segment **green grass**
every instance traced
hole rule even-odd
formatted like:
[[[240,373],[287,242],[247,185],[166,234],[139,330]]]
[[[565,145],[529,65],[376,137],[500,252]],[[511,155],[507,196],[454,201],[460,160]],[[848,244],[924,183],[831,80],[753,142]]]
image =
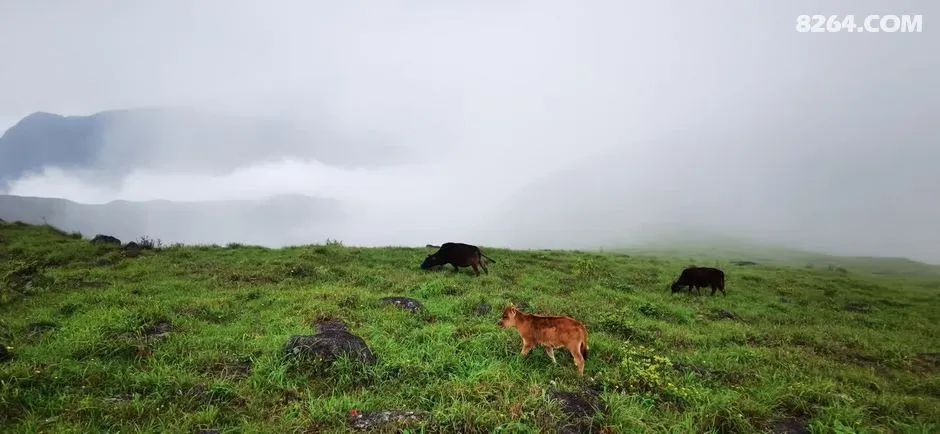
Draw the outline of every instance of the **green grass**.
[[[728,297],[671,295],[665,287],[689,261],[681,259],[556,251],[514,251],[486,248],[487,254],[498,261],[487,276],[418,270],[427,249],[312,246],[272,249],[234,245],[227,247],[169,247],[126,259],[116,247],[99,246],[47,227],[0,223],[0,342],[10,347],[15,358],[0,364],[0,431],[160,431],[287,432],[346,431],[349,410],[421,410],[429,414],[415,429],[430,432],[551,432],[566,416],[548,397],[551,390],[599,389],[607,411],[596,417],[596,426],[610,432],[769,432],[778,421],[806,420],[813,432],[936,432],[940,427],[940,380],[937,363],[940,329],[938,281],[840,270],[762,265],[741,267],[713,260],[728,273]],[[530,313],[573,316],[588,325],[591,351],[584,378],[578,378],[569,354],[560,352],[556,367],[540,349],[521,359],[518,333],[496,327],[500,308],[511,302],[528,304]],[[281,357],[289,335],[310,334],[313,322],[326,317],[341,318],[370,345],[380,362],[365,369],[345,359],[331,366],[306,367]],[[428,311],[418,316],[378,303],[380,298],[396,294],[421,299]],[[168,321],[174,329],[164,337],[150,336],[150,329]],[[473,311],[481,301],[494,306],[489,315],[477,316]],[[735,313],[741,320],[721,319],[721,309]]]
[[[696,240],[683,240],[678,236],[665,241],[639,246],[617,249],[620,253],[687,258],[701,261],[716,259],[729,262],[746,260],[769,265],[832,269],[911,278],[924,278],[936,281],[940,279],[940,265],[933,265],[904,258],[890,257],[838,256],[772,245],[718,237]],[[686,233],[691,239],[695,234]]]

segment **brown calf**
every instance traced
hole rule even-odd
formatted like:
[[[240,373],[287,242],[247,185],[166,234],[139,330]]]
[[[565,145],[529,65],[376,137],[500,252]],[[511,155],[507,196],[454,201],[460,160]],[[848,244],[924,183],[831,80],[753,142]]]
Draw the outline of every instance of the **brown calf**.
[[[549,317],[527,314],[511,305],[504,310],[499,325],[504,328],[516,328],[522,338],[522,345],[521,355],[526,356],[532,348],[540,345],[544,347],[547,355],[555,364],[554,348],[565,347],[571,353],[580,375],[584,373],[584,362],[588,356],[587,331],[583,324],[569,317]]]

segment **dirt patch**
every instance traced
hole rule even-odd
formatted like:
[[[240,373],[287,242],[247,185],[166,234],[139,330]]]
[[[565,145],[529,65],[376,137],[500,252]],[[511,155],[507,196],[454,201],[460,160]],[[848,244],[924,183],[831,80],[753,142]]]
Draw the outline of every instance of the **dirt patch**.
[[[27,324],[26,329],[27,333],[31,336],[41,335],[55,330],[58,328],[58,324],[50,321],[38,321]]]
[[[738,315],[732,312],[727,310],[722,309],[720,310],[713,311],[712,316],[714,319],[719,320],[726,319],[736,321],[744,321]]]
[[[156,323],[145,327],[144,326],[143,333],[145,337],[152,338],[159,338],[164,337],[174,330],[174,328],[170,322],[166,321],[160,321]]]
[[[771,432],[775,434],[809,434],[810,432],[808,426],[809,418],[805,416],[793,416],[774,422],[771,426]]]
[[[280,400],[279,399],[280,404],[286,406],[302,400],[302,397],[294,391],[285,391]]]
[[[326,320],[317,321],[314,325],[315,330],[321,333],[332,331],[347,331],[348,329],[345,323],[340,320],[334,319],[328,319]]]
[[[595,426],[594,419],[595,415],[603,413],[606,409],[599,397],[599,392],[592,390],[586,390],[582,392],[570,392],[554,390],[549,393],[550,399],[558,402],[567,418],[559,423],[557,427],[557,432],[561,434],[569,434],[598,431],[598,427]]]
[[[27,292],[34,286],[40,286],[43,282],[43,265],[38,262],[30,262],[28,263],[22,263],[15,265],[13,269],[4,275],[0,276],[0,288],[6,287],[9,291]]]
[[[246,357],[235,360],[224,360],[215,362],[208,367],[207,372],[211,375],[218,377],[229,379],[241,379],[246,378],[251,374],[253,365],[252,360]]]
[[[475,306],[473,313],[476,316],[485,316],[489,314],[492,310],[492,306],[485,302],[481,302]]]
[[[597,398],[592,392],[584,393],[557,391],[550,392],[550,397],[560,403],[562,410],[566,415],[574,417],[591,417],[599,411],[598,402]]]
[[[400,429],[420,422],[426,417],[425,413],[417,411],[383,411],[365,412],[361,413],[356,410],[351,410],[349,418],[349,425],[353,430],[364,431],[378,430],[387,431],[400,431]]]
[[[936,372],[940,366],[940,353],[919,353],[912,359],[912,366],[916,371],[925,373]]]
[[[63,316],[70,316],[80,311],[84,307],[80,304],[70,303],[66,303],[59,308],[57,312]]]

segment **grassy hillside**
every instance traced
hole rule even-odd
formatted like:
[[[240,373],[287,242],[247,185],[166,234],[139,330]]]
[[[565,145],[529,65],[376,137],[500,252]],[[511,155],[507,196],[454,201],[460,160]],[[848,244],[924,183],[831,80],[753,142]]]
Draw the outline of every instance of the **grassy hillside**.
[[[814,432],[937,432],[940,419],[940,314],[937,281],[815,268],[719,264],[729,273],[728,297],[672,295],[665,288],[688,260],[577,252],[484,250],[497,261],[487,276],[418,270],[426,249],[307,246],[273,250],[251,247],[171,247],[129,258],[116,247],[102,246],[43,227],[0,223],[0,338],[13,356],[0,365],[0,431],[22,431],[345,432],[350,411],[415,410],[425,413],[415,428],[431,432],[551,432],[569,419],[553,392],[598,393],[601,410],[590,423],[603,432],[750,432],[810,429]],[[572,315],[588,325],[591,351],[584,378],[578,378],[568,353],[561,353],[556,367],[540,349],[521,359],[518,333],[497,328],[499,309],[511,301],[536,313]],[[309,334],[315,321],[340,318],[370,345],[379,362],[370,368],[349,361],[313,366],[284,358],[283,349],[290,335]],[[379,303],[380,298],[395,295],[414,297],[427,308],[417,314]]]
[[[940,265],[933,265],[904,258],[890,257],[837,256],[773,245],[745,241],[716,238],[705,239],[695,242],[683,241],[677,238],[669,241],[656,243],[638,247],[614,249],[622,253],[655,256],[666,256],[703,261],[714,259],[730,262],[747,261],[784,266],[835,269],[841,268],[851,271],[902,277],[918,277],[934,280],[940,280]]]

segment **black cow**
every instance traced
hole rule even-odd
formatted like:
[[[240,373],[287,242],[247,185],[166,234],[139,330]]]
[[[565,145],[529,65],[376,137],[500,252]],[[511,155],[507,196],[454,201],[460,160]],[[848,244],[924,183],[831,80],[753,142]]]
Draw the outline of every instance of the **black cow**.
[[[712,289],[711,295],[715,294],[716,290],[720,290],[726,296],[725,287],[725,277],[724,272],[716,268],[702,267],[691,267],[684,270],[676,281],[671,286],[672,294],[681,291],[682,287],[688,287],[690,294],[693,288],[701,295],[700,288],[709,287]]]
[[[477,276],[480,273],[478,267],[488,274],[487,261],[496,262],[487,256],[483,254],[477,246],[460,243],[453,243],[449,242],[441,245],[438,251],[428,256],[421,265],[421,268],[426,270],[436,266],[450,264],[454,267],[455,271],[459,271],[459,267],[471,267]]]

